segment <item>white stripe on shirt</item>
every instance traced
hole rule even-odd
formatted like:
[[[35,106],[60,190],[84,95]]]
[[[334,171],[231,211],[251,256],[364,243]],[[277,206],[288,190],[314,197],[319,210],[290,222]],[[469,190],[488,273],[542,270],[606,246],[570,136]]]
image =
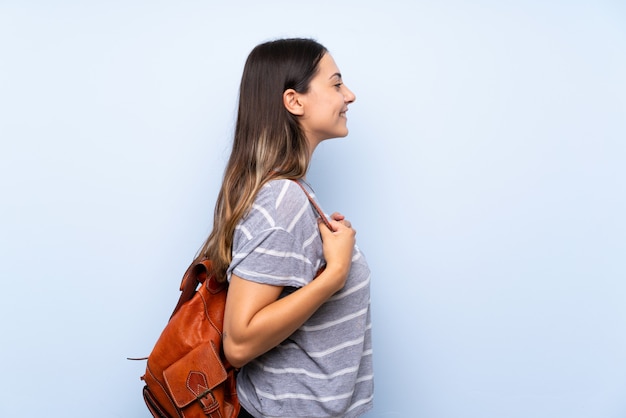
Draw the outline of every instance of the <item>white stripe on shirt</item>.
[[[328,299],[330,301],[335,301],[346,297],[353,293],[358,291],[368,286],[370,282],[370,279],[371,275],[368,275],[367,279],[357,285],[345,290],[346,291],[342,291]]]
[[[261,247],[257,247],[252,251],[259,253],[277,257],[286,258],[294,258],[305,262],[308,264],[312,265],[312,262],[302,254],[293,252],[287,252],[268,249]]]
[[[277,209],[280,205],[291,183],[292,182],[285,182],[278,195],[275,204],[275,208]]]
[[[328,328],[336,325],[341,323],[349,321],[364,315],[365,315],[369,309],[365,308],[361,310],[351,314],[345,316],[336,320],[327,322],[322,324],[311,326],[302,326],[299,330],[306,331],[316,331]]]
[[[310,205],[308,199],[305,203],[294,217],[290,224],[289,224],[286,229],[290,234],[293,230],[296,224],[301,218],[304,213],[309,209]]]
[[[354,340],[344,342],[338,345],[331,347],[324,351],[314,352],[310,351],[307,353],[309,357],[317,358],[326,356],[333,353],[350,347],[359,345],[364,342],[364,336]],[[279,345],[278,348],[287,349],[293,348],[300,349],[296,344],[290,343],[289,344]]]
[[[284,393],[279,395],[275,395],[271,393],[265,392],[255,388],[255,392],[259,395],[266,398],[274,400],[289,399],[294,399],[311,400],[324,403],[348,398],[352,396],[354,392],[353,391],[346,393],[332,396],[328,396],[320,397],[308,394],[290,393]]]
[[[305,375],[312,378],[324,380],[330,380],[336,377],[357,372],[359,369],[359,365],[339,370],[331,374],[313,373],[303,368],[274,368],[265,366],[261,364],[260,365],[265,372],[276,374],[296,374]]]
[[[275,222],[274,220],[269,213],[265,208],[257,204],[253,204],[252,207],[253,208],[261,213],[265,218],[268,222],[272,228],[275,227]]]
[[[306,279],[298,277],[292,276],[288,277],[272,275],[249,271],[239,268],[237,268],[232,272],[237,275],[243,275],[252,277],[265,278],[277,280],[281,281],[290,280],[295,281],[303,286],[307,284],[308,282]],[[238,270],[241,274],[237,274]]]
[[[253,237],[250,232],[246,227],[239,224],[235,227],[236,230],[240,230],[246,237],[248,240],[248,241],[252,239]]]
[[[304,249],[313,243],[318,236],[319,236],[319,232],[316,230],[314,230],[310,237],[303,242],[302,248]]]

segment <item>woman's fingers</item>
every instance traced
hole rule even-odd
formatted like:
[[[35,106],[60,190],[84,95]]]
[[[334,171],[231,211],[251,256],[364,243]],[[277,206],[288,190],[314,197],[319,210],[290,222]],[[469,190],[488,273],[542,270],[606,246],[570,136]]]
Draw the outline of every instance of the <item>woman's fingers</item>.
[[[339,221],[341,221],[345,219],[345,216],[338,212],[335,212],[330,216],[332,220]]]
[[[346,221],[345,216],[338,212],[334,212],[330,217],[333,221],[336,221],[341,223],[346,226],[346,227],[351,228],[351,224],[347,219]]]

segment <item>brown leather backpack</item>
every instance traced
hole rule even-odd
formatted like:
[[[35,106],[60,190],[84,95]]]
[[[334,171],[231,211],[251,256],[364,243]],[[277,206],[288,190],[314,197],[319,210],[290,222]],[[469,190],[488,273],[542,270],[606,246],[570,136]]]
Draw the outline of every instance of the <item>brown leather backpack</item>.
[[[146,384],[143,390],[144,399],[152,415],[157,418],[236,418],[240,408],[236,391],[236,371],[225,359],[222,349],[222,338],[223,320],[227,289],[227,283],[219,283],[211,273],[211,265],[209,260],[194,262],[188,269],[183,278],[180,289],[182,293],[171,317],[148,358],[146,372],[141,378]]]

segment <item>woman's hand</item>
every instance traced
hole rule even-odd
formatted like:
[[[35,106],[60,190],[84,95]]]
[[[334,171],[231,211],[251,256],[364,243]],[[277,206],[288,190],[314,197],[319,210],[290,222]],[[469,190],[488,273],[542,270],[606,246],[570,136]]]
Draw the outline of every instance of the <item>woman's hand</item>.
[[[334,231],[329,230],[324,223],[320,220],[318,224],[323,244],[323,252],[326,264],[325,274],[320,275],[319,280],[323,275],[326,280],[331,280],[336,287],[337,292],[343,287],[351,267],[353,250],[356,241],[355,238],[356,232],[351,226],[350,222],[346,220],[344,216],[338,213],[332,213],[330,223]]]

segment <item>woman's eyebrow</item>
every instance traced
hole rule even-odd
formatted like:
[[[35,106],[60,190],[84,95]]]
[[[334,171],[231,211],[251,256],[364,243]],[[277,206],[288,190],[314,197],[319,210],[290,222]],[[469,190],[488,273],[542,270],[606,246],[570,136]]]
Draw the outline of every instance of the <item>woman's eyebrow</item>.
[[[335,73],[328,78],[331,79],[334,77],[338,78],[340,81],[342,78],[342,77],[341,73],[337,72],[338,73]]]

